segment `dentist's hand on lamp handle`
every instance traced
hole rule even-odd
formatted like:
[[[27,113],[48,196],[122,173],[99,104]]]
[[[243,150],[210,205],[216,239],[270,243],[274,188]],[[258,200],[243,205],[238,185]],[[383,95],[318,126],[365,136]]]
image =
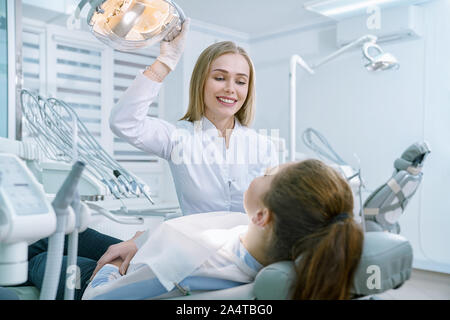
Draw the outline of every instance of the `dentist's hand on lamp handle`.
[[[129,264],[132,259],[138,250],[138,249],[134,240],[140,236],[144,231],[138,231],[132,239],[110,246],[100,259],[98,260],[97,265],[91,276],[90,280],[92,280],[97,272],[107,263],[118,265],[120,274],[122,275],[126,274]]]
[[[180,59],[184,51],[187,34],[189,30],[190,23],[190,19],[188,18],[183,22],[182,29],[179,35],[171,41],[164,41],[164,40],[160,42],[160,54],[155,62],[145,70],[144,74],[151,79],[158,82],[162,82],[169,73],[174,70]]]

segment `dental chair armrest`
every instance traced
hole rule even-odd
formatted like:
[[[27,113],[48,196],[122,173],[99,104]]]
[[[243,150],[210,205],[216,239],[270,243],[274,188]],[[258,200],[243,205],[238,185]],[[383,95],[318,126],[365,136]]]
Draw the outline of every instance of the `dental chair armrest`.
[[[258,272],[254,282],[248,284],[235,287],[228,289],[203,292],[192,292],[192,294],[188,296],[174,297],[169,299],[182,300],[283,300],[285,299],[296,276],[293,263],[292,261],[280,261],[267,266]]]
[[[199,293],[193,292],[192,295],[173,298],[179,300],[255,300],[282,300],[286,299],[286,293],[289,292],[290,286],[293,282],[295,278],[295,272],[292,261],[280,261],[267,266],[260,270],[253,283],[248,284],[235,287],[229,289],[204,292]]]
[[[248,283],[250,284],[241,285],[239,286],[221,290],[200,292],[192,292],[192,294],[187,296],[181,296],[172,298],[170,299],[177,300],[254,300],[255,298],[253,294],[253,289],[254,283]]]

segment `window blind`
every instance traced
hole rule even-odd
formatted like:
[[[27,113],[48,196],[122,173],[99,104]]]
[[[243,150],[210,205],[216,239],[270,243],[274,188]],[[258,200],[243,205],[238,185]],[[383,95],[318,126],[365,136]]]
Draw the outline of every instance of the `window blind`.
[[[22,57],[23,79],[23,89],[27,90],[32,93],[39,94],[45,91],[46,74],[45,71],[45,59],[44,55],[45,49],[45,31],[41,29],[24,26],[22,34]],[[28,130],[26,126],[22,126],[22,141],[31,141],[35,136]],[[22,117],[22,121],[25,122],[24,117]]]
[[[22,36],[23,42],[22,46],[23,64],[23,73],[24,83],[23,87],[28,90],[32,92],[39,93],[41,88],[41,84],[44,79],[42,79],[41,68],[41,60],[43,60],[43,57],[41,57],[41,47],[46,44],[41,44],[41,34],[37,31],[35,32],[30,30],[24,29]]]
[[[101,77],[102,63],[102,54],[101,50],[97,50],[89,47],[85,47],[78,43],[60,43],[56,40],[56,50],[54,56],[54,62],[55,70],[52,70],[55,81],[55,94],[57,98],[62,100],[71,106],[75,111],[80,119],[92,135],[101,142],[100,139],[102,134],[101,129],[101,113],[102,81]]]
[[[157,58],[152,55],[140,53],[127,53],[114,50],[114,77],[113,81],[114,93],[114,103],[116,104],[135,78],[139,71],[141,72]],[[118,137],[114,137],[114,157],[119,161],[149,162],[154,163],[158,163],[159,159],[156,157],[148,154],[132,146]],[[149,104],[148,115],[150,117],[159,117],[159,101],[154,101],[153,103]]]

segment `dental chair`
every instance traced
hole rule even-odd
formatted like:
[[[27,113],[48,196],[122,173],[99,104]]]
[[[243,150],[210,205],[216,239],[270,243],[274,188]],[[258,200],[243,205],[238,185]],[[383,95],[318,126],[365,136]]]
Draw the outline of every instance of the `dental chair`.
[[[362,257],[356,272],[351,293],[353,299],[369,299],[385,291],[401,287],[410,277],[412,269],[413,253],[412,248],[408,240],[399,234],[400,230],[398,220],[412,197],[416,192],[423,178],[422,168],[427,155],[431,152],[427,142],[415,143],[407,148],[398,159],[394,160],[394,172],[389,180],[374,191],[365,201],[363,207],[363,216],[365,223],[365,232]],[[265,267],[258,274],[254,282],[230,289],[206,292],[195,292],[188,296],[175,297],[172,299],[239,300],[283,300],[290,299],[292,287],[296,276],[294,263],[289,261],[281,261]]]
[[[400,227],[398,220],[401,216],[410,200],[418,189],[423,177],[422,168],[427,155],[431,152],[427,142],[421,143],[414,143],[404,151],[400,158],[396,159],[394,163],[394,171],[391,178],[384,184],[377,189],[365,200],[363,208],[364,217],[366,222],[366,231],[386,231],[400,234]]]
[[[400,231],[397,220],[403,212],[408,202],[415,193],[423,177],[421,170],[424,161],[430,150],[426,143],[415,143],[407,149],[394,163],[394,173],[388,181],[373,192],[364,203],[363,209],[365,214],[366,230],[361,259],[354,278],[353,287],[351,291],[352,299],[371,299],[376,295],[388,290],[400,288],[410,277],[412,269],[413,253],[412,247],[408,240],[399,234]],[[166,299],[185,300],[285,300],[290,298],[292,293],[292,285],[295,281],[296,274],[293,261],[281,261],[264,267],[257,275],[254,282],[229,289],[212,291],[195,291],[186,296],[177,291],[173,291],[173,295],[165,296]],[[39,295],[35,287],[29,287],[20,289],[14,288],[20,299],[32,299]]]
[[[399,288],[404,282],[410,278],[412,267],[413,254],[411,245],[405,238],[399,235],[383,232],[371,232],[365,234],[362,257],[356,272],[351,294],[353,299],[364,299],[391,289]],[[193,292],[189,295],[169,298],[179,300],[283,300],[290,299],[292,292],[292,286],[296,277],[294,263],[290,261],[282,261],[267,266],[260,271],[256,277],[254,282],[229,289],[204,292]]]
[[[365,235],[362,257],[356,272],[352,292],[352,299],[364,299],[391,289],[395,289],[399,287],[410,278],[412,268],[413,252],[409,241],[399,235],[386,232],[370,232]],[[173,291],[174,295],[166,298],[172,300],[288,300],[291,295],[291,286],[295,281],[296,274],[293,261],[281,261],[264,267],[257,275],[254,282],[228,289],[212,291],[194,291],[184,297],[179,291]],[[13,287],[12,289],[21,300],[39,299],[39,291],[34,287]]]

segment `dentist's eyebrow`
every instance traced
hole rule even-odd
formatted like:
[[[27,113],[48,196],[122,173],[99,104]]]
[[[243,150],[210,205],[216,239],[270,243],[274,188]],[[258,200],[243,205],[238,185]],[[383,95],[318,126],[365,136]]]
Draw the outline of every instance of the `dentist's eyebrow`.
[[[214,69],[213,72],[216,71],[222,72],[227,74],[230,73],[226,70],[222,69]],[[248,78],[250,77],[246,74],[244,73],[237,73],[238,76],[244,76]]]

